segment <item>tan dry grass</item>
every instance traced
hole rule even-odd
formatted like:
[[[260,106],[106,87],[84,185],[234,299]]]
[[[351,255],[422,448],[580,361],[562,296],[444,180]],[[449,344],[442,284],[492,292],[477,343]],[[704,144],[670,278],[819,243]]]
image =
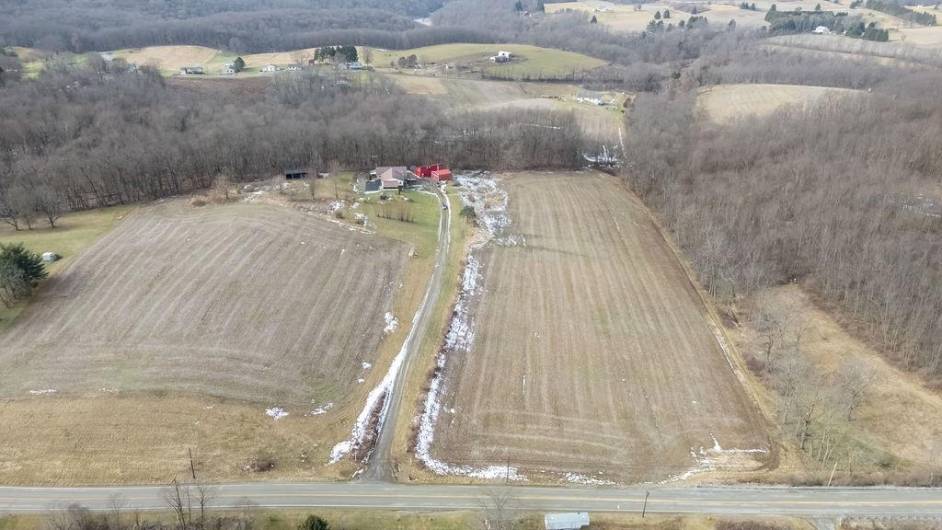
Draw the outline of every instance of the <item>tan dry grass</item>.
[[[163,71],[171,71],[178,70],[184,66],[192,66],[207,65],[219,53],[216,49],[199,46],[176,45],[174,46],[156,46],[137,49],[119,50],[113,53],[117,57],[125,58],[129,63],[144,65],[154,65]]]
[[[807,105],[812,104],[827,96],[835,96],[859,93],[853,90],[828,87],[772,84],[730,84],[728,85],[718,85],[702,91],[698,97],[698,105],[710,120],[719,123],[728,123],[740,118],[766,116],[787,105]]]
[[[337,421],[326,416],[306,417],[298,413],[274,422],[258,406],[197,396],[98,392],[76,396],[44,396],[27,400],[0,401],[0,423],[8,428],[0,430],[0,483],[8,485],[72,485],[114,483],[167,483],[175,477],[190,479],[188,449],[196,452],[199,479],[210,481],[285,479],[308,480],[314,476],[331,477],[337,470],[325,466],[330,444],[322,439],[325,432],[337,432]],[[267,473],[253,473],[244,469],[251,459],[262,453],[273,455],[277,463],[274,470]]]
[[[447,395],[437,429],[435,456],[448,462],[477,465],[510,463],[528,472],[580,472],[592,477],[628,481],[665,479],[695,466],[690,450],[714,445],[713,435],[724,448],[759,448],[767,444],[760,416],[738,382],[711,329],[708,313],[682,268],[641,205],[615,178],[595,173],[532,173],[507,175],[504,185],[510,194],[512,232],[526,237],[525,246],[490,246],[481,251],[483,295],[473,314],[476,337],[471,353],[456,358],[448,368]]]
[[[641,10],[636,10],[634,5],[616,4],[610,2],[598,0],[583,1],[546,4],[546,12],[550,14],[562,12],[569,10],[585,12],[590,16],[595,16],[598,22],[616,31],[627,32],[639,32],[645,30],[648,24],[654,17],[655,12],[668,9],[673,13],[674,9],[665,3],[657,3],[643,4]],[[679,11],[677,21],[681,20]]]
[[[897,33],[898,39],[906,44],[923,48],[936,49],[942,49],[942,26],[936,26],[932,27],[924,27],[902,28]]]
[[[922,465],[939,462],[942,457],[942,396],[926,388],[918,378],[891,366],[872,348],[852,336],[827,313],[815,305],[809,295],[795,285],[768,290],[760,295],[764,302],[779,313],[799,318],[805,330],[801,343],[803,355],[825,374],[833,372],[845,361],[857,361],[868,367],[875,376],[875,385],[851,425],[859,438],[875,444],[878,451],[885,451],[916,465],[916,470]]]

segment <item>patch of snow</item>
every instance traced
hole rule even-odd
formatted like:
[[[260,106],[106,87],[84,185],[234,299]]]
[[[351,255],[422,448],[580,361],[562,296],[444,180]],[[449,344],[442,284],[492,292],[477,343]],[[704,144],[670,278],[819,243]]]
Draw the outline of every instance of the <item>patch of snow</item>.
[[[361,384],[365,382],[365,379],[363,378],[358,378],[357,381],[358,384]]]
[[[314,416],[325,414],[328,411],[334,406],[333,402],[329,402],[317,407],[312,410],[309,415]]]
[[[371,368],[372,364],[367,362],[363,362],[362,361],[361,366],[363,370],[367,370]]]
[[[44,389],[42,390],[31,390],[28,392],[32,395],[44,395],[57,393],[57,389]]]
[[[265,414],[271,418],[276,421],[284,417],[288,416],[288,412],[287,412],[282,408],[278,406],[266,409]]]
[[[384,316],[385,322],[384,334],[390,334],[394,332],[398,329],[399,323],[397,318],[390,312],[386,312]]]
[[[510,218],[507,213],[508,197],[507,192],[501,189],[495,179],[483,176],[471,175],[460,175],[455,178],[460,185],[459,196],[463,205],[471,207],[475,212],[476,219],[484,234],[486,241],[498,236],[511,224]]]
[[[345,202],[343,201],[333,201],[329,203],[327,208],[330,213],[333,213],[341,209],[345,206]]]
[[[119,392],[119,390],[115,388],[110,388],[104,387],[99,389],[99,392],[105,393],[109,393],[113,394]]]
[[[685,480],[697,474],[724,468],[723,461],[739,455],[756,454],[764,454],[768,453],[768,449],[740,449],[736,448],[724,449],[713,434],[710,434],[714,446],[706,450],[702,446],[698,449],[690,448],[690,454],[695,463],[694,467],[681,474],[673,476],[662,482],[665,483],[680,480]]]
[[[595,486],[615,486],[619,484],[616,482],[604,479],[593,478],[579,473],[568,472],[563,475],[564,480],[570,483]]]

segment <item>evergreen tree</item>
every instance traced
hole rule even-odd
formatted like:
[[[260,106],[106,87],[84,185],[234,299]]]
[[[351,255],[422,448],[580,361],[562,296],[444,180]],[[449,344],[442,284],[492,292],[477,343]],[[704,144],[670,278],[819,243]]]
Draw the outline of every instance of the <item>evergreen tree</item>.
[[[244,60],[240,57],[238,57],[233,61],[233,65],[234,67],[236,72],[240,72],[241,71],[245,68],[245,64]]]
[[[665,19],[669,19],[670,17],[670,13],[668,9],[665,9],[663,13],[663,18]]]
[[[330,527],[326,520],[318,516],[314,515],[309,515],[306,519],[300,523],[297,530],[329,530]]]
[[[655,21],[656,20],[660,20],[661,18],[661,12],[657,10],[654,16]]]
[[[597,24],[597,17],[594,15],[593,15],[590,21],[591,24]]]

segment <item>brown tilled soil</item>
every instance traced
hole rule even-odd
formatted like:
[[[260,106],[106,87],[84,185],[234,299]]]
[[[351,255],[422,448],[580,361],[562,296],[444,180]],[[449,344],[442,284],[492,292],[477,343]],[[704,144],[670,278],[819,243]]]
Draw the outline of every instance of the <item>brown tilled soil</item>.
[[[528,474],[577,472],[591,478],[626,482],[667,479],[698,466],[710,466],[690,454],[703,448],[712,461],[753,468],[757,454],[709,451],[717,444],[726,449],[767,448],[767,436],[755,406],[747,397],[717,340],[707,311],[678,261],[639,202],[613,177],[586,172],[582,173],[536,173],[504,175],[503,185],[510,195],[511,232],[526,237],[524,245],[500,246],[492,244],[477,252],[482,262],[483,294],[473,312],[475,339],[470,354],[455,354],[449,366],[445,400],[436,435],[434,455],[443,461],[477,466],[510,464]]]
[[[265,205],[237,204],[193,208],[180,199],[138,210],[74,261],[68,269],[55,276],[3,337],[0,349],[0,398],[30,398],[30,391],[57,390],[57,395],[94,392],[163,391],[195,393],[268,405],[305,407],[341,399],[368,374],[362,363],[373,363],[385,327],[383,315],[388,311],[409,251],[406,245],[365,234],[285,208]]]

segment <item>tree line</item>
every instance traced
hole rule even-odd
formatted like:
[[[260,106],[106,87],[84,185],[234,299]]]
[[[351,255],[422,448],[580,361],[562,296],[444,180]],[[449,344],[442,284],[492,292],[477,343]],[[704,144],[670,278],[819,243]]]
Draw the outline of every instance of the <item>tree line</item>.
[[[581,163],[582,133],[572,113],[551,111],[473,112],[447,118],[445,110],[421,98],[400,93],[395,86],[375,77],[352,81],[338,74],[291,73],[274,77],[260,92],[239,90],[238,83],[168,81],[146,66],[132,73],[91,57],[82,67],[52,66],[37,79],[10,83],[0,95],[0,215],[20,229],[29,229],[38,218],[53,222],[61,211],[156,199],[208,187],[220,176],[239,182],[271,177],[289,168],[338,166],[363,170],[381,165],[419,164],[438,159],[458,167],[517,169],[532,167],[576,167]]]
[[[50,51],[69,51],[77,53],[156,45],[187,44],[229,49],[238,53],[296,49],[330,45],[365,45],[389,48],[406,48],[450,42],[489,42],[494,37],[487,31],[472,32],[459,28],[428,28],[415,23],[413,17],[427,15],[441,5],[441,0],[400,0],[388,2],[377,0],[334,1],[268,0],[260,2],[233,0],[215,0],[204,2],[186,2],[174,0],[157,0],[150,2],[99,2],[92,0],[22,0],[6,4],[0,23],[0,45],[35,47]]]
[[[734,300],[759,288],[791,282],[802,283],[826,301],[899,365],[942,383],[942,221],[938,208],[942,198],[931,195],[942,171],[942,112],[932,94],[940,75],[933,73],[911,73],[867,93],[841,99],[829,98],[810,108],[789,107],[768,118],[743,120],[724,127],[696,119],[694,90],[638,96],[630,116],[625,179],[662,216],[710,292],[721,299]]]

